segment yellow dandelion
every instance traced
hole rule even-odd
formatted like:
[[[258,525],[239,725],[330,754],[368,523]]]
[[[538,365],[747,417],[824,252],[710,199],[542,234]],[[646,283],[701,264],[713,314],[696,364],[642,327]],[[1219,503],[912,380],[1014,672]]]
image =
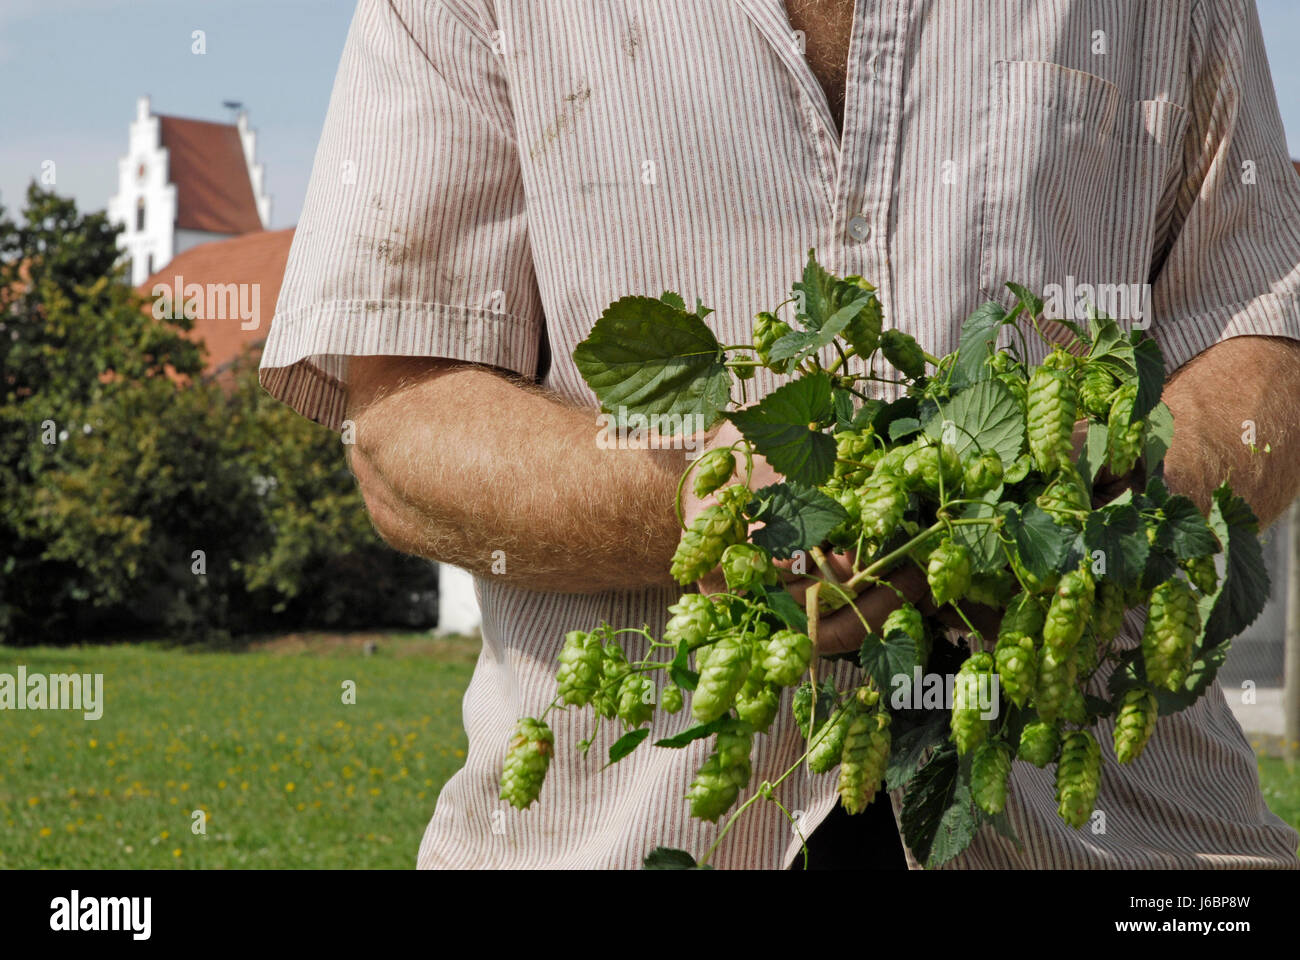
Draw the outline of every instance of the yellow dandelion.
[[[292,781],[285,784],[285,791],[291,793],[296,789],[295,785]]]
[[[39,832],[39,837],[49,837],[52,833],[52,829],[48,827],[42,827]]]

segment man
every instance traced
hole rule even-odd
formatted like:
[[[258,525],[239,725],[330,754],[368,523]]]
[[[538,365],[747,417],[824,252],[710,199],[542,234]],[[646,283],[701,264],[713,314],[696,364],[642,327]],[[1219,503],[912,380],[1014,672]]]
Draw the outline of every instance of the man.
[[[608,770],[602,759],[619,732],[605,723],[585,755],[575,748],[593,726],[590,711],[551,712],[557,752],[538,805],[518,813],[497,799],[497,776],[515,718],[539,714],[554,697],[555,658],[566,630],[646,625],[657,636],[678,593],[666,572],[679,532],[672,509],[682,450],[607,450],[597,443],[594,401],[570,357],[608,302],[626,294],[674,290],[717,309],[708,319],[724,343],[747,342],[753,313],[781,303],[810,246],[834,273],[862,275],[877,284],[887,317],[938,356],[954,349],[960,320],[1013,279],[1037,289],[1072,283],[1151,284],[1149,310],[1126,320],[1151,326],[1173,374],[1164,395],[1178,422],[1167,481],[1202,504],[1226,475],[1268,523],[1300,486],[1296,411],[1300,396],[1300,184],[1289,165],[1255,10],[1250,0],[970,4],[895,0],[714,0],[692,4],[595,0],[361,0],[348,40],[263,364],[263,384],[307,416],[340,430],[377,530],[397,548],[474,571],[483,614],[484,648],[464,702],[467,764],[444,788],[418,854],[420,867],[635,867],[656,844],[702,852],[720,828],[690,819],[682,794],[710,747],[705,740],[679,751],[644,747]],[[1102,724],[1104,831],[1069,829],[1056,815],[1050,772],[1017,765],[1007,809],[1022,848],[985,829],[953,867],[1294,866],[1297,836],[1262,804],[1253,755],[1216,684],[1196,706],[1165,719],[1139,762],[1119,768]],[[711,859],[717,867],[782,867],[797,862],[800,837],[773,803],[749,809]],[[834,778],[801,774],[775,792],[806,836],[834,805]],[[786,702],[769,735],[757,737],[753,784],[777,777],[803,750]],[[862,639],[846,612],[829,643],[850,650]],[[1239,441],[1247,419],[1273,453],[1255,453]],[[690,725],[685,714],[656,722],[656,739]],[[870,592],[859,603],[878,620],[888,599]],[[754,387],[768,392],[779,380],[760,371]]]

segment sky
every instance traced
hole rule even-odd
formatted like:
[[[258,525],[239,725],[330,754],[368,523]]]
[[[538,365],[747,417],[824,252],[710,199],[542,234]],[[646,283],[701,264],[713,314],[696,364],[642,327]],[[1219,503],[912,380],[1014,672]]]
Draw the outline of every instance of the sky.
[[[230,122],[222,101],[241,100],[258,135],[258,152],[273,201],[272,228],[292,226],[299,216],[336,68],[355,0],[0,0],[0,183],[0,203],[11,209],[20,207],[26,186],[48,160],[55,161],[56,192],[73,195],[83,209],[102,209],[117,187],[117,160],[125,154],[137,97],[150,94],[154,112]],[[1292,156],[1300,158],[1300,60],[1293,53],[1300,41],[1300,4],[1292,0],[1256,0]],[[204,30],[206,54],[192,52],[194,30]]]

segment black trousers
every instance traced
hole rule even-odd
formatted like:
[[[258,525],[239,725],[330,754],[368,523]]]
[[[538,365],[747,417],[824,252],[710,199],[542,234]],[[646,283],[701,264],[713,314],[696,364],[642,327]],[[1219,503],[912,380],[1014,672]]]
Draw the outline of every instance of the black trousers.
[[[829,815],[807,840],[809,870],[907,870],[907,865],[903,847],[895,822],[888,794],[882,789],[870,805],[860,814],[850,817],[837,802]],[[800,870],[804,869],[804,859],[801,855],[796,857],[791,869]]]

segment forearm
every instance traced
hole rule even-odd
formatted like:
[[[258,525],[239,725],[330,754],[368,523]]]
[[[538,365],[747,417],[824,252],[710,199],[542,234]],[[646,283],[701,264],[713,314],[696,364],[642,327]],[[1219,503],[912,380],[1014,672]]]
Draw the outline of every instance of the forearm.
[[[1235,493],[1249,502],[1264,527],[1281,514],[1300,491],[1300,342],[1273,337],[1243,336],[1219,343],[1179,369],[1166,385],[1162,398],[1175,416],[1174,440],[1165,460],[1166,480],[1171,490],[1191,497],[1203,510],[1208,510],[1213,490],[1226,479]],[[1254,425],[1254,449],[1243,439]]]
[[[570,408],[544,392],[510,381],[482,367],[459,365],[411,381],[350,411],[358,439],[349,457],[378,530],[396,548],[534,589],[581,593],[668,583],[667,568],[679,534],[672,503],[685,458],[682,450],[601,449],[595,412]]]

